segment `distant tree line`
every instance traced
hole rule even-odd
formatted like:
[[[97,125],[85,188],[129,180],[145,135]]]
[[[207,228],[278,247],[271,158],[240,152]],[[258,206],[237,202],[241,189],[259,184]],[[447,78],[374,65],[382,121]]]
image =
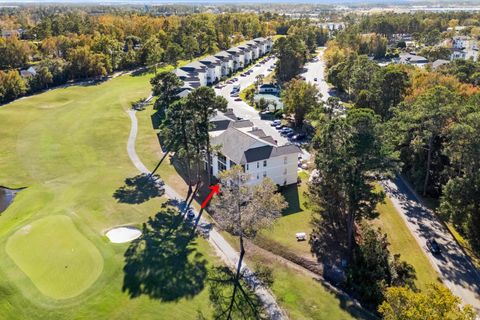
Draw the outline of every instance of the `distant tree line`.
[[[217,14],[205,13],[180,16],[154,16],[123,12],[116,14],[93,14],[80,10],[63,9],[53,13],[40,10],[0,15],[0,30],[23,30],[17,34],[0,39],[0,103],[12,100],[20,96],[73,80],[106,76],[114,71],[166,64],[176,65],[180,59],[190,60],[205,54],[210,54],[229,47],[246,39],[275,34],[277,26],[287,20],[276,15],[259,15],[251,13],[233,13]],[[35,69],[35,73],[22,77],[18,74],[19,70],[27,68],[31,66]]]

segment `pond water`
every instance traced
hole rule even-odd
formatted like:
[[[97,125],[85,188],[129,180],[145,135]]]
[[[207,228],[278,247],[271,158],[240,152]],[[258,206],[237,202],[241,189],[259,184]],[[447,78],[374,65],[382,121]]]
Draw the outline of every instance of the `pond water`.
[[[276,110],[282,109],[283,107],[283,103],[280,98],[279,96],[271,94],[267,94],[261,93],[263,94],[256,94],[254,98],[257,103],[261,98],[262,98],[268,102],[269,102],[269,106],[268,107],[269,111],[274,111],[274,102],[276,105]]]
[[[7,208],[13,200],[15,196],[15,195],[18,191],[19,190],[14,190],[2,187],[0,187],[0,213],[1,213],[7,209]]]

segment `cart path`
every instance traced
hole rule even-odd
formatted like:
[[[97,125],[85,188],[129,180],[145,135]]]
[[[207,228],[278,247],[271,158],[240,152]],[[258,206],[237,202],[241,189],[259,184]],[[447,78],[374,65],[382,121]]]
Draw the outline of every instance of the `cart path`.
[[[235,268],[238,262],[239,254],[220,234],[216,229],[211,229],[209,236],[209,242],[217,251],[224,262]],[[150,174],[150,172],[141,160],[136,152],[135,145],[138,129],[138,123],[135,110],[128,110],[127,113],[129,114],[131,121],[131,129],[127,144],[127,151],[130,158],[135,167],[141,172],[146,174]],[[261,287],[256,287],[255,291],[263,303],[270,315],[271,319],[276,320],[289,319],[277,303],[275,298],[271,292],[265,288]],[[169,198],[183,201],[183,197],[165,183],[165,195]],[[242,269],[249,270],[246,264],[242,263]],[[254,283],[257,281],[253,278],[249,276],[249,281]],[[194,213],[198,216],[198,212]]]

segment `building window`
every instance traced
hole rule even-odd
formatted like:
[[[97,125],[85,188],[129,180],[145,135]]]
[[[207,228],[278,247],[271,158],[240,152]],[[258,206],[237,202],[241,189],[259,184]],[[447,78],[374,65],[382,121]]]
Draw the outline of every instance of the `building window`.
[[[288,158],[286,155],[284,158],[284,164],[287,164],[288,160]]]
[[[219,154],[217,158],[218,160],[217,159],[218,167],[218,172],[226,170],[226,157],[220,154]]]
[[[287,168],[284,168],[284,173],[282,174],[287,175]]]
[[[257,180],[259,180],[259,173],[257,173],[256,176]]]
[[[267,172],[265,170],[263,173],[263,177],[266,177],[267,176]]]
[[[267,160],[264,160],[263,163],[263,167],[266,167],[267,165]]]
[[[257,162],[257,168],[259,168],[259,162]]]
[[[246,170],[249,170],[249,164],[247,162],[246,166]]]

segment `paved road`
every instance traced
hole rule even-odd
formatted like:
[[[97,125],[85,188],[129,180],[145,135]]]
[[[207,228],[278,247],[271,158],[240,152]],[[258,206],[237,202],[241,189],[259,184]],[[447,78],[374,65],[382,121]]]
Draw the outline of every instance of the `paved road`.
[[[463,302],[472,305],[480,314],[480,275],[477,269],[473,265],[457,243],[446,229],[443,224],[439,222],[434,213],[427,209],[419,200],[416,195],[402,178],[397,178],[396,180],[383,182],[387,194],[402,217],[419,244],[423,249],[434,267],[438,272],[445,285],[457,296],[461,298]],[[426,245],[426,240],[433,238],[440,244],[442,251],[441,255],[433,255],[428,249]]]
[[[315,83],[317,87],[322,95],[322,98],[325,102],[331,94],[331,92],[327,83],[325,80],[325,64],[323,60],[323,55],[325,48],[321,46],[318,57],[318,60],[306,64],[304,68],[306,70],[300,74],[304,77],[307,82]],[[313,80],[317,77],[317,81]]]
[[[219,234],[217,230],[214,229],[210,231],[209,237],[209,241],[217,251],[223,260],[232,267],[236,267],[238,263],[239,253]],[[143,163],[136,152],[135,148],[135,144],[138,128],[138,123],[135,110],[130,110],[126,112],[129,114],[131,121],[131,129],[127,144],[127,152],[132,162],[139,171],[143,173],[149,174],[150,172]],[[263,303],[270,315],[271,319],[276,320],[288,319],[288,318],[278,305],[276,302],[275,298],[270,292],[270,291],[262,287],[256,287],[255,291]],[[169,198],[178,200],[180,202],[184,200],[183,197],[169,186],[165,184],[165,195]],[[242,269],[246,270],[247,274],[250,273],[247,265],[243,262]],[[253,276],[249,278],[250,283],[255,283],[257,281]],[[194,213],[198,216],[198,211]],[[203,223],[207,221],[199,221]]]
[[[232,108],[237,117],[240,117],[252,121],[255,126],[263,130],[266,134],[272,136],[277,142],[279,146],[288,143],[288,139],[280,135],[278,131],[271,127],[269,121],[261,120],[260,117],[259,112],[243,101],[235,101],[235,98],[230,96],[230,93],[235,85],[240,85],[241,90],[242,90],[255,82],[255,77],[260,74],[267,75],[270,73],[269,68],[273,66],[277,59],[271,59],[258,67],[254,66],[250,68],[253,72],[245,77],[238,76],[238,81],[232,84],[229,84],[220,89],[215,89],[216,93],[226,98],[228,102],[228,108]]]

